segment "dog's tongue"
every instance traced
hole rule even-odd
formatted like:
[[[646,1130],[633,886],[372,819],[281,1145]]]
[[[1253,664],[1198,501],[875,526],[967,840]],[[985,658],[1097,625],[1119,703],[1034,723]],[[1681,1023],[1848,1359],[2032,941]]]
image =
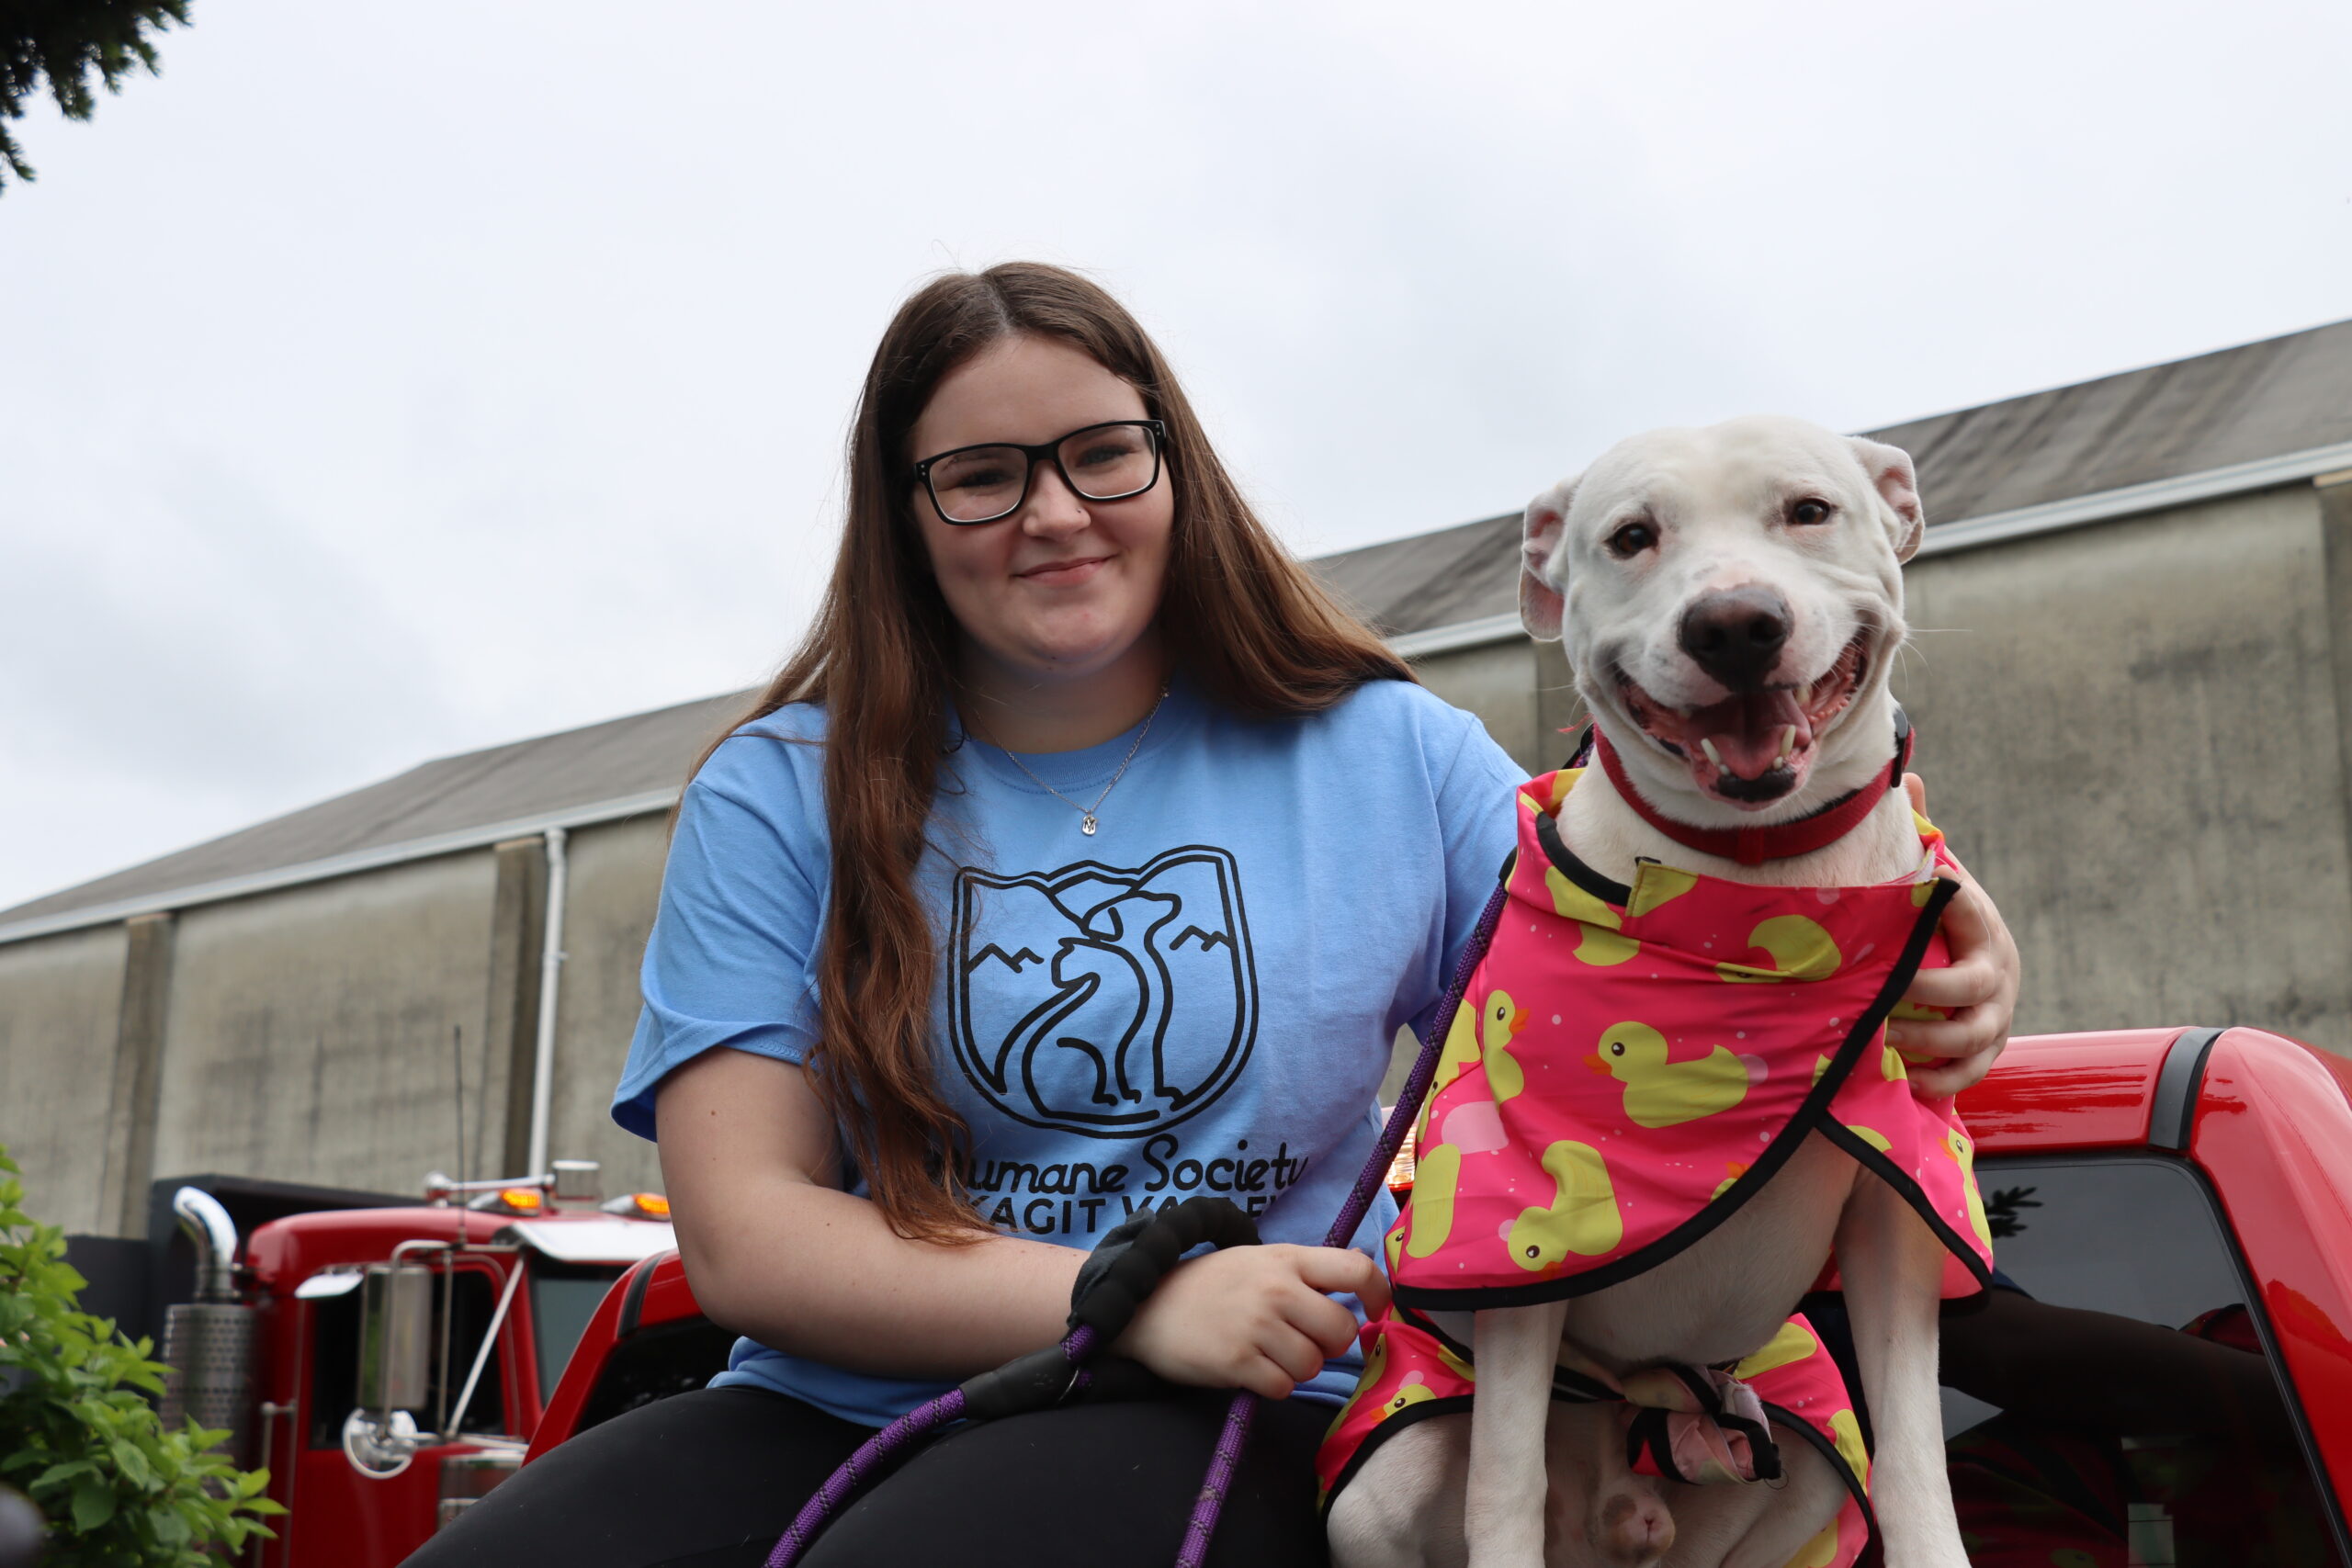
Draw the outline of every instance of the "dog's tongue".
[[[1712,745],[1724,771],[1748,779],[1760,778],[1778,762],[1790,727],[1795,727],[1795,746],[1802,747],[1811,740],[1810,725],[1793,693],[1784,689],[1744,694],[1691,712],[1684,721],[1684,732],[1695,755],[1702,739]]]

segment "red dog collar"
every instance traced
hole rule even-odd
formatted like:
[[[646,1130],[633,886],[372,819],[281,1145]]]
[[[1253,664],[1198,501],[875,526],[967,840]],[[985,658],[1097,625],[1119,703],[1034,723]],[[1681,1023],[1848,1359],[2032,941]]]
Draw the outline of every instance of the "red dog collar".
[[[1598,725],[1590,727],[1589,737],[1603,771],[1618,792],[1644,820],[1683,846],[1749,866],[1824,848],[1856,827],[1901,779],[1913,750],[1913,729],[1905,713],[1896,708],[1896,753],[1891,768],[1865,785],[1804,817],[1785,822],[1751,828],[1705,829],[1677,822],[1659,814],[1644,799],[1626,776],[1620,757]]]

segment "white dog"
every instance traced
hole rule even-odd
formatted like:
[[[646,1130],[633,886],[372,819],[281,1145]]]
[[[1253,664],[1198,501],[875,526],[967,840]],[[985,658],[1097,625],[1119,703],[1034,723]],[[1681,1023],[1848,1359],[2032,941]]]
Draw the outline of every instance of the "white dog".
[[[1593,767],[1558,807],[1557,832],[1574,856],[1605,877],[1630,884],[1644,860],[1732,881],[1794,887],[1850,887],[1897,880],[1919,863],[1921,839],[1903,791],[1893,789],[1832,843],[1758,864],[1696,852],[1652,818],[1705,830],[1792,823],[1876,784],[1889,773],[1896,739],[1888,665],[1905,636],[1900,566],[1919,546],[1924,524],[1911,459],[1897,448],[1780,418],[1747,418],[1701,430],[1663,430],[1626,441],[1528,507],[1520,604],[1532,636],[1566,641],[1579,692],[1649,817]],[[1786,1484],[1677,1486],[1670,1514],[1656,1482],[1626,1467],[1622,1407],[1555,1404],[1552,1371],[1563,1346],[1616,1374],[1665,1364],[1725,1365],[1770,1341],[1836,1251],[1874,1431],[1871,1496],[1891,1568],[1967,1568],[1944,1469],[1937,1382],[1938,1303],[1947,1247],[1895,1192],[1815,1130],[1731,1217],[1646,1271],[1573,1298],[1430,1316],[1476,1355],[1475,1409],[1408,1426],[1371,1453],[1332,1506],[1329,1536],[1340,1568],[1532,1568],[1590,1562],[1781,1568],[1838,1513],[1843,1492],[1823,1458],[1791,1441]]]

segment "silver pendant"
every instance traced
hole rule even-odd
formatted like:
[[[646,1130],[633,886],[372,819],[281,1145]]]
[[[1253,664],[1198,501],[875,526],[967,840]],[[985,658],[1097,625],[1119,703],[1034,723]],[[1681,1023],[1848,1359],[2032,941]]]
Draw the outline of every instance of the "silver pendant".
[[[1097,819],[1091,813],[1082,816],[1081,830],[1085,835],[1091,836],[1096,833],[1098,825]]]

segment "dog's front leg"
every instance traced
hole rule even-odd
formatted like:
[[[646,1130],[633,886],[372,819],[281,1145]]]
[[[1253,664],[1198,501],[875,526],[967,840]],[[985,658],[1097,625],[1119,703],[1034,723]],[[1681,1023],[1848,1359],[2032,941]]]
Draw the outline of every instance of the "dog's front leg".
[[[1887,1568],[1968,1568],[1949,1484],[1939,1399],[1939,1296],[1944,1253],[1940,1243],[1904,1199],[1883,1181],[1866,1175],[1857,1180],[1842,1217],[1835,1247],[1876,1443],[1869,1479],[1871,1502],[1882,1531]]]
[[[1553,1375],[1566,1313],[1565,1301],[1528,1307],[1482,1310],[1475,1315],[1474,1349],[1476,1378],[1464,1519],[1470,1568],[1540,1568],[1544,1561],[1546,1489],[1546,1430]]]

